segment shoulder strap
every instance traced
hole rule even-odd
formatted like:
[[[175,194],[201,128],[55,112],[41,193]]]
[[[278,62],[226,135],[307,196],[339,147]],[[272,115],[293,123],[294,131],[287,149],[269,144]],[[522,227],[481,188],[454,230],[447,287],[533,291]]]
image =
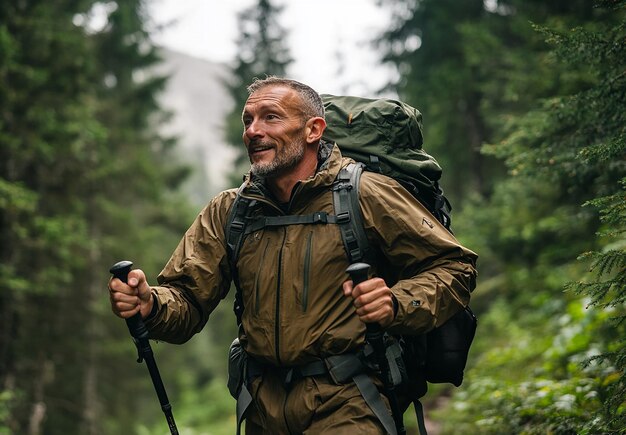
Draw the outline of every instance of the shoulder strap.
[[[363,220],[359,202],[359,183],[362,172],[365,165],[361,163],[352,164],[352,163],[341,169],[333,186],[333,201],[336,215],[344,246],[349,259],[350,263],[364,261],[368,255],[369,251],[369,244],[365,232]]]
[[[241,192],[245,185],[245,181],[239,188],[228,216],[225,228],[226,245],[227,253],[232,279],[236,289],[234,305],[233,309],[237,319],[237,324],[240,325],[243,312],[243,300],[239,283],[238,273],[236,265],[241,247],[246,234],[246,230],[247,224],[256,201],[241,196]]]
[[[363,222],[363,217],[359,203],[359,184],[365,165],[362,163],[351,163],[341,169],[333,186],[333,201],[335,208],[335,212],[344,247],[348,256],[349,263],[356,263],[363,260],[368,256],[369,250],[369,244]]]

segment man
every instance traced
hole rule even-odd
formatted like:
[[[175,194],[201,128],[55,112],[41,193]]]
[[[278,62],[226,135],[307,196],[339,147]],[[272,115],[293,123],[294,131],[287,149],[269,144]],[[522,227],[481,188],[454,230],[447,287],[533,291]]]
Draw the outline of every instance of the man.
[[[468,302],[475,280],[475,254],[459,245],[452,235],[440,225],[419,225],[423,217],[434,222],[424,207],[395,181],[379,174],[365,172],[361,178],[359,199],[366,231],[378,259],[372,266],[373,277],[354,287],[345,271],[349,264],[337,225],[292,225],[260,229],[245,237],[235,268],[244,306],[239,340],[258,372],[248,375],[248,388],[254,401],[246,413],[246,432],[271,434],[296,433],[385,433],[383,426],[352,381],[336,382],[325,372],[291,377],[292,368],[307,367],[334,355],[354,354],[364,347],[365,323],[376,322],[393,334],[420,334],[442,324]],[[322,100],[312,88],[295,81],[273,77],[253,82],[242,114],[244,143],[252,166],[241,195],[257,201],[258,212],[265,216],[304,215],[320,211],[334,214],[331,187],[340,169],[351,161],[342,157],[338,147],[320,141],[326,125]],[[215,197],[204,209],[186,233],[159,277],[157,286],[149,286],[143,271],[135,270],[128,275],[128,286],[115,278],[110,283],[111,304],[115,314],[126,319],[140,311],[153,338],[181,344],[203,328],[211,312],[228,291],[232,279],[225,239],[225,224],[237,192],[229,189]]]

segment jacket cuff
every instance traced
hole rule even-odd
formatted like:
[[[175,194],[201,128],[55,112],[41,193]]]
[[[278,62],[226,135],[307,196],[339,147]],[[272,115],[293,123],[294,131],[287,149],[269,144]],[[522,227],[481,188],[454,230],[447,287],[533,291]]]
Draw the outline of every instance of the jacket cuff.
[[[396,318],[398,310],[398,301],[394,294],[392,292],[392,299],[393,307],[394,319]]]
[[[392,292],[394,305],[394,310],[395,314],[394,319],[388,328],[391,333],[396,334],[406,334],[413,335],[424,332],[432,328],[433,320],[429,309],[427,300],[422,300],[418,297],[392,288]]]
[[[152,309],[151,307],[151,312],[146,316],[144,320],[145,322],[149,321],[156,316],[156,314],[158,311],[158,300],[155,293],[153,292],[152,291],[151,295],[153,302]]]
[[[158,325],[162,322],[163,312],[162,307],[167,304],[167,299],[164,299],[164,295],[161,288],[157,287],[152,287],[151,291],[153,300],[153,304],[152,309],[148,316],[144,320],[144,322],[149,331],[152,331]]]

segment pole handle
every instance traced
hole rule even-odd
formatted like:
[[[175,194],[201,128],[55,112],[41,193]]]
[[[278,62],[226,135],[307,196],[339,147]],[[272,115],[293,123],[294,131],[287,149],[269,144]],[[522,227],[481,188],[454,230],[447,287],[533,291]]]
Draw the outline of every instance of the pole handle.
[[[346,271],[350,276],[355,286],[368,279],[370,266],[369,264],[360,262],[361,263],[354,263],[349,266]],[[369,334],[376,333],[380,333],[382,330],[381,326],[377,323],[366,323],[366,328]]]
[[[132,338],[138,339],[148,339],[148,331],[139,312],[133,316],[125,320]],[[113,265],[109,271],[114,277],[127,284],[128,280],[128,275],[132,268],[133,264],[131,261],[123,260]]]
[[[346,271],[350,276],[355,286],[368,279],[368,276],[370,265],[366,263],[358,262],[360,263],[354,263],[349,266]]]

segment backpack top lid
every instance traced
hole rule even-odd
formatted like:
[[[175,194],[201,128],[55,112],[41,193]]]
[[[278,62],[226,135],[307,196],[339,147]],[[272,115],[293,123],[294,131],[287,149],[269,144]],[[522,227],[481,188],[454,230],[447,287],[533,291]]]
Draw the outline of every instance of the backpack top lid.
[[[321,95],[326,113],[327,126],[325,137],[340,144],[345,141],[359,143],[361,147],[374,146],[383,147],[387,154],[399,148],[421,149],[423,144],[422,123],[422,114],[415,108],[405,103],[389,99],[372,99],[350,96],[337,96],[325,94]]]
[[[372,99],[350,96],[337,96],[325,94],[321,96],[325,109],[327,126],[322,139],[329,142],[337,143],[343,154],[367,165],[369,170],[382,173],[414,187],[420,192],[419,196],[433,197],[437,192],[442,170],[436,160],[422,149],[423,140],[422,129],[422,115],[417,109],[405,103],[389,99]]]

